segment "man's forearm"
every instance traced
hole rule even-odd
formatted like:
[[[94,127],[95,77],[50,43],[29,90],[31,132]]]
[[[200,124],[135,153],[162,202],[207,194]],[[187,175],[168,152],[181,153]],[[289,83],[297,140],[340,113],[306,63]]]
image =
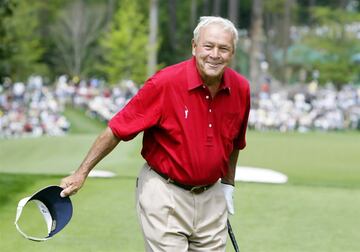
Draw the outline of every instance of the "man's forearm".
[[[60,195],[63,197],[74,195],[83,185],[88,175],[98,162],[104,158],[108,154],[112,151],[119,142],[120,141],[116,137],[112,132],[110,128],[106,128],[98,137],[93,144],[90,149],[85,158],[78,169],[77,169],[75,173],[69,176],[62,179],[60,185],[63,189]]]
[[[77,173],[82,175],[86,177],[99,161],[100,161],[114,149],[119,142],[119,139],[116,138],[109,127],[107,127],[98,137],[93,144],[83,161],[77,171]]]
[[[232,153],[230,154],[229,161],[229,165],[227,174],[222,178],[221,182],[227,184],[234,185],[236,168],[237,161],[238,159],[239,151],[238,149],[234,149]]]

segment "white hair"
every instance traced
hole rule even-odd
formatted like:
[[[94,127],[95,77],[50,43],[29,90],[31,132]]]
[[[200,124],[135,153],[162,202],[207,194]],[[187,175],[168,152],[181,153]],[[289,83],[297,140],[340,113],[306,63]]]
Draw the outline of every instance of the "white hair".
[[[219,24],[223,26],[224,30],[231,32],[233,36],[233,45],[234,51],[235,51],[238,39],[238,32],[234,24],[229,20],[221,17],[213,16],[204,16],[200,17],[198,25],[196,27],[193,32],[193,40],[197,43],[200,35],[200,30],[205,27],[211,24]]]

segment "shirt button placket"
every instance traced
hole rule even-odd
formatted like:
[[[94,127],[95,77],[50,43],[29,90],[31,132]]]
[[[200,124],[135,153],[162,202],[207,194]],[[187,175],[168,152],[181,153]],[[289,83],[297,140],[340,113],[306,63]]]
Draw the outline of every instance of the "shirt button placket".
[[[206,95],[205,97],[208,102],[208,123],[207,132],[208,144],[212,145],[213,137],[213,133],[214,127],[213,122],[214,120],[212,110],[212,106],[213,102],[210,96],[211,95]]]

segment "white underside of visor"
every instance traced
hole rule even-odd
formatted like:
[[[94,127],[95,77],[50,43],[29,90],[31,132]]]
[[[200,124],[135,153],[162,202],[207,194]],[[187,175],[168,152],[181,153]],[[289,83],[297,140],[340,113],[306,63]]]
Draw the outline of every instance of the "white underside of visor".
[[[31,198],[32,197],[26,197],[19,201],[17,208],[16,218],[15,221],[15,225],[18,231],[26,238],[30,240],[37,241],[43,241],[47,240],[52,237],[36,237],[30,236],[23,232],[18,224],[18,222],[21,216],[23,209],[27,203],[28,203]],[[48,209],[41,201],[37,200],[30,200],[35,202],[46,223],[48,232],[49,235],[52,230],[53,226],[53,222],[55,224],[52,219],[51,215]]]

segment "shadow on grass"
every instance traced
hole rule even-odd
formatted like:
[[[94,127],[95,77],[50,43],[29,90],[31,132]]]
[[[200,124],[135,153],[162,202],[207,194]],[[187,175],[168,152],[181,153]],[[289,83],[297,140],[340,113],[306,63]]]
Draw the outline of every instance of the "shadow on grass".
[[[0,173],[0,208],[6,205],[6,204],[11,198],[14,194],[20,193],[27,190],[27,188],[28,188],[37,182],[46,178],[57,178],[60,176],[48,175],[42,175],[22,174],[18,174]]]

